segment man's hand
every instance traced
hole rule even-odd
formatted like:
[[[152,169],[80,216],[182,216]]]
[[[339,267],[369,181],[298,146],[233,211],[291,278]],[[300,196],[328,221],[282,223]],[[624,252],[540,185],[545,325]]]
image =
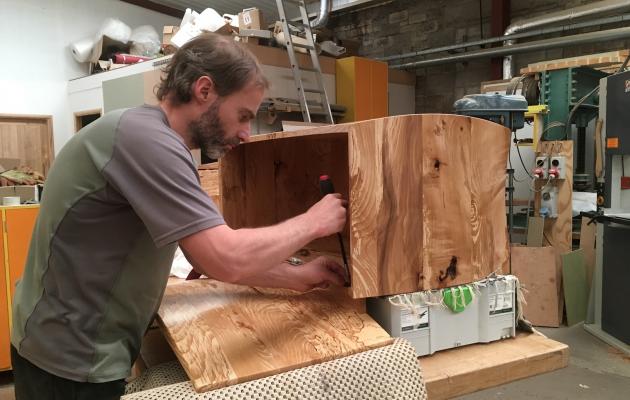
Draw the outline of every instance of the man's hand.
[[[336,262],[326,257],[321,256],[305,264],[297,266],[288,266],[290,270],[291,279],[287,288],[302,292],[308,291],[317,288],[326,288],[331,285],[344,286],[344,268]]]
[[[339,193],[326,195],[318,202],[309,209],[305,214],[314,227],[317,237],[325,237],[341,231],[346,224],[347,210],[346,212],[347,201],[343,199]]]

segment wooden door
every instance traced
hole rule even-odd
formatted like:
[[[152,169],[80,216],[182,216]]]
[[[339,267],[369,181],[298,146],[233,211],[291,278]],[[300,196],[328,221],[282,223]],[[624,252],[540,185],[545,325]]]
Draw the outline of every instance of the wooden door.
[[[0,370],[5,370],[11,368],[9,341],[10,341],[8,297],[6,273],[4,244],[5,242],[5,234],[4,229],[0,229],[0,266],[3,266],[0,269]],[[0,222],[2,222],[2,216],[0,213]]]
[[[52,126],[52,117],[48,116],[8,115],[0,115],[0,158],[14,158],[20,160],[20,165],[25,165],[41,173],[46,176],[54,157],[54,152]]]

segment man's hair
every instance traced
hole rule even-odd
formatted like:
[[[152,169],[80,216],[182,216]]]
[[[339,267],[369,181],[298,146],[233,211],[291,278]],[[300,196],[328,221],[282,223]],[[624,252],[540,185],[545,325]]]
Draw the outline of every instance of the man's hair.
[[[260,65],[254,55],[243,46],[233,40],[217,34],[204,33],[183,45],[173,56],[165,71],[157,88],[157,98],[162,101],[167,99],[175,105],[188,103],[192,98],[192,87],[199,77],[204,76],[211,77],[215,92],[221,97],[229,95],[242,89],[252,81],[264,89],[268,88],[269,82],[263,75]]]

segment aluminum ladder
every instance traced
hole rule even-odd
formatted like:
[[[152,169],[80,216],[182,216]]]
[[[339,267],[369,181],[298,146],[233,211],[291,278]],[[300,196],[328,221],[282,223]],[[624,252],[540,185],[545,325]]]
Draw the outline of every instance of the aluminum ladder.
[[[298,98],[303,116],[304,122],[312,122],[311,115],[321,114],[326,116],[326,121],[330,124],[334,124],[334,122],[328,97],[325,89],[320,65],[305,4],[303,0],[276,0],[277,5],[284,36],[284,43],[287,49],[292,71],[298,94]],[[285,2],[297,6],[300,12],[302,22],[292,22],[291,24],[296,26],[304,31],[307,44],[294,43],[292,39],[291,32],[285,11]],[[311,58],[313,68],[300,68],[296,53],[294,48],[302,48],[306,49]],[[316,78],[317,84],[316,88],[304,87],[302,76],[303,71],[313,72]],[[320,97],[320,102],[311,102],[310,107],[314,106],[321,106],[322,112],[314,112],[309,109],[309,102],[305,96],[309,93],[317,93]]]

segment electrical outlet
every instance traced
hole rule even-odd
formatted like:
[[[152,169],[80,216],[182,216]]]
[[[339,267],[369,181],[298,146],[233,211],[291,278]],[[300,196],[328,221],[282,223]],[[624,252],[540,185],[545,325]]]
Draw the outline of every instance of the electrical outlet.
[[[557,171],[555,178],[558,179],[565,179],[566,175],[565,164],[565,157],[563,156],[552,156],[550,159],[550,164],[549,171]]]
[[[539,179],[548,179],[549,160],[548,156],[544,155],[542,155],[537,157],[536,158],[534,169],[534,176]]]

